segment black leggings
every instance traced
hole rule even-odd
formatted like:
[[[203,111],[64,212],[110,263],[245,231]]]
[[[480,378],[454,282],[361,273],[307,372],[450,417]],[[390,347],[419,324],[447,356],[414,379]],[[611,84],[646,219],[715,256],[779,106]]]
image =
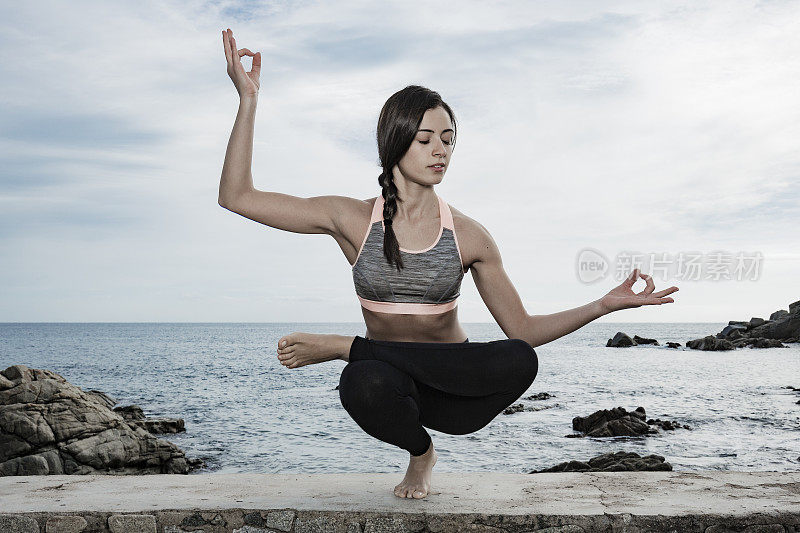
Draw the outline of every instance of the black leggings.
[[[412,456],[423,455],[428,449],[432,439],[423,426],[440,432],[458,435],[472,433],[482,428],[527,391],[538,373],[538,358],[535,351],[526,341],[519,339],[506,339],[487,342],[437,343],[382,341],[356,336],[350,348],[349,359],[340,376],[339,394],[342,405],[358,425],[371,436],[409,451]]]

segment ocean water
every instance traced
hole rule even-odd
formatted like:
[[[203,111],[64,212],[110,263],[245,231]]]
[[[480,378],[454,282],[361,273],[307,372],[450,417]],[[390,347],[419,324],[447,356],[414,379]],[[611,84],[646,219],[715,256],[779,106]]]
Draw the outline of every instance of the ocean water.
[[[572,334],[537,348],[540,373],[523,397],[544,391],[555,396],[547,401],[517,401],[546,410],[497,416],[489,425],[470,435],[450,435],[430,430],[439,456],[435,472],[489,471],[523,473],[569,460],[585,460],[602,453],[619,450],[663,455],[676,471],[717,470],[764,471],[800,471],[800,396],[784,386],[800,387],[800,344],[781,349],[739,349],[733,352],[710,352],[650,346],[606,348],[604,343],[618,331],[680,343],[720,331],[725,323],[609,324],[591,323]],[[338,360],[289,370],[279,364],[275,350],[279,337],[294,331],[364,336],[363,323],[5,323],[0,324],[0,370],[16,363],[55,371],[83,389],[100,389],[118,400],[119,405],[138,404],[148,416],[183,417],[187,432],[160,436],[182,447],[188,456],[205,458],[208,467],[198,473],[294,473],[405,472],[409,453],[365,434],[342,408],[336,387],[345,362]],[[649,418],[676,420],[691,427],[640,438],[570,438],[572,418],[619,406],[630,410],[643,406]],[[495,324],[463,323],[471,342],[506,338]]]

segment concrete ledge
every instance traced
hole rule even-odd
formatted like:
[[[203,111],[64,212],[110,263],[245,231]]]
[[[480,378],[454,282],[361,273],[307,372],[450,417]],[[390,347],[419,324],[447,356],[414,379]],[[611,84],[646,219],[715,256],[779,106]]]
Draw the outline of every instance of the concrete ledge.
[[[800,472],[633,472],[508,474],[498,473],[434,473],[431,494],[423,500],[395,498],[391,490],[402,478],[402,474],[260,474],[108,476],[25,476],[0,478],[0,533],[51,533],[112,532],[180,533],[189,531],[255,533],[278,532],[459,532],[488,533],[541,531],[549,533],[670,531],[675,532],[800,532]]]

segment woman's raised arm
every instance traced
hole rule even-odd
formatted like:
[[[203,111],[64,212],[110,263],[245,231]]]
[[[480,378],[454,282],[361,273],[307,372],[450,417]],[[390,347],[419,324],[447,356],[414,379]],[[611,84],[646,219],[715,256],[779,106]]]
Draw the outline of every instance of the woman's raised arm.
[[[301,198],[277,192],[259,191],[254,188],[251,172],[255,114],[257,106],[261,60],[260,51],[254,54],[247,48],[237,49],[232,30],[222,32],[228,74],[232,79],[240,98],[239,107],[227,148],[220,181],[218,200],[220,206],[263,224],[279,229],[299,233],[335,233],[337,224],[334,218],[343,211],[342,206],[348,199],[336,196],[325,196],[309,198]],[[240,60],[243,55],[253,56],[251,72],[246,72]]]

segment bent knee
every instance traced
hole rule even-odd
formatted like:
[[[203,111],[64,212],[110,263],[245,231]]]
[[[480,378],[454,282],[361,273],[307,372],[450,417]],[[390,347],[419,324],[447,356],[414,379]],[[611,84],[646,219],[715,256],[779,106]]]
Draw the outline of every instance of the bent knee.
[[[519,373],[529,384],[534,381],[538,373],[538,357],[534,348],[526,340],[514,338],[509,340],[512,345],[520,356]]]

